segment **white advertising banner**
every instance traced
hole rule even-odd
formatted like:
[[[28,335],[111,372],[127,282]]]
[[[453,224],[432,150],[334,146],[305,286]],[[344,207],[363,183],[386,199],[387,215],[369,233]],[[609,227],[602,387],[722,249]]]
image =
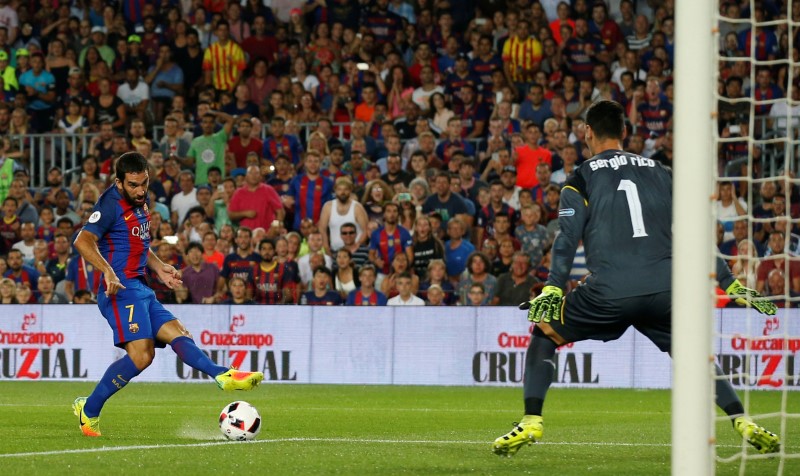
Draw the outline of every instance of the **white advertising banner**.
[[[270,383],[402,384],[413,385],[517,386],[522,382],[532,326],[516,308],[492,308],[249,306],[184,305],[167,307],[185,324],[199,346],[218,364],[248,370],[262,370]],[[57,305],[16,305],[0,307],[0,380],[98,380],[111,362],[123,356],[123,350],[113,347],[111,330],[95,306]],[[718,312],[715,352],[722,368],[737,388],[780,389],[800,389],[800,318],[796,310],[779,311],[778,315],[769,319],[744,309],[725,309]],[[613,342],[584,341],[561,347],[557,353],[554,386],[600,388],[668,388],[671,384],[671,360],[646,338],[632,329]],[[185,365],[168,349],[158,351],[154,362],[136,380],[156,382],[209,381],[207,376]]]

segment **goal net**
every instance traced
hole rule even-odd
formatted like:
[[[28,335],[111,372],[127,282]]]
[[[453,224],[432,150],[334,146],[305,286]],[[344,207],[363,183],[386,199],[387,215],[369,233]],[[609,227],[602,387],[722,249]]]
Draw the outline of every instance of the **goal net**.
[[[682,467],[697,475],[718,472],[745,474],[798,474],[800,463],[800,233],[800,43],[800,1],[711,1],[707,12],[705,2],[681,1],[676,6],[676,57],[675,238],[674,299],[675,371],[673,395],[673,475]],[[779,454],[763,456],[741,440],[732,429],[729,417],[713,406],[713,379],[728,379],[739,392],[747,415],[781,437],[782,446]],[[776,316],[766,316],[732,305],[708,277],[713,277],[713,258],[724,257],[741,283],[760,292],[780,306]],[[694,320],[704,307],[713,318],[708,328]],[[687,432],[701,431],[692,442],[678,442]],[[685,425],[701,413],[713,416],[694,420],[693,428]],[[721,366],[724,375],[715,376],[713,361]],[[677,409],[685,403],[694,409]],[[706,165],[705,154],[714,159]],[[705,238],[711,245],[705,253]],[[703,251],[685,251],[693,246]],[[687,331],[697,335],[685,339]]]

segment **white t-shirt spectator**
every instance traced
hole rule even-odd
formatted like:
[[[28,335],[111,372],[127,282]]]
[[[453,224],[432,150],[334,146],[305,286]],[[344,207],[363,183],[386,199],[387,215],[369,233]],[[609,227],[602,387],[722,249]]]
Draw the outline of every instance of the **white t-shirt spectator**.
[[[12,249],[19,250],[21,253],[24,261],[28,262],[34,260],[34,247],[33,243],[30,245],[26,245],[24,241],[18,241],[12,245]]]
[[[182,191],[174,196],[171,201],[170,206],[171,211],[177,213],[178,221],[179,226],[183,222],[189,210],[193,207],[199,205],[196,196],[196,189],[194,189],[188,194],[184,194]]]
[[[117,95],[127,106],[134,107],[143,101],[151,99],[148,85],[143,81],[139,80],[136,87],[132,89],[130,85],[126,82],[119,86]]]
[[[310,259],[311,253],[308,253],[297,260],[301,281],[307,288],[311,285],[311,283],[313,276],[313,271],[310,265]],[[329,269],[331,269],[333,265],[333,260],[329,255],[325,254],[324,257],[325,262],[325,266]]]
[[[429,97],[438,92],[444,94],[444,88],[440,86],[436,86],[435,88],[429,91],[425,91],[422,87],[416,88],[412,94],[412,98],[413,102],[419,106],[423,111],[427,111],[430,108]]]
[[[404,301],[400,295],[391,298],[387,301],[387,305],[392,306],[424,306],[425,302],[420,298],[412,294],[407,301]]]

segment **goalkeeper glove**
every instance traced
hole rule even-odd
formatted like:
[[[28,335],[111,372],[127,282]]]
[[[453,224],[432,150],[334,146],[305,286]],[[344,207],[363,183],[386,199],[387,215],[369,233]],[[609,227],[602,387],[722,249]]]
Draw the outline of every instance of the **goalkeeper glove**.
[[[554,318],[558,319],[560,315],[561,304],[563,297],[563,291],[559,288],[555,286],[545,286],[542,290],[541,294],[534,299],[519,305],[519,309],[524,310],[528,309],[528,320],[537,323],[541,321],[548,323]]]
[[[774,315],[777,311],[777,306],[772,302],[768,300],[755,290],[743,286],[738,280],[734,280],[732,284],[726,289],[726,294],[734,299],[735,302],[740,305],[752,307],[760,313],[768,315]]]

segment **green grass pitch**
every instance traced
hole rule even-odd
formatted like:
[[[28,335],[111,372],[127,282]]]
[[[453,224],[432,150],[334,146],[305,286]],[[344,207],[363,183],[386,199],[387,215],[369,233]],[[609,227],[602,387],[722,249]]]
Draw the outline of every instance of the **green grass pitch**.
[[[211,384],[132,384],[108,402],[101,419],[102,438],[83,438],[69,406],[75,397],[90,393],[93,383],[30,382],[0,382],[0,472],[7,474],[166,474],[173,475],[260,474],[332,474],[375,475],[400,474],[443,475],[456,474],[645,475],[670,474],[670,393],[665,391],[551,389],[545,409],[545,438],[540,444],[522,448],[514,458],[501,458],[491,454],[490,443],[521,417],[521,388],[416,387],[300,385],[263,385],[253,392],[223,393]],[[236,399],[247,400],[259,409],[265,425],[255,443],[224,442],[215,421],[223,406]],[[785,459],[782,469],[777,458],[747,460],[745,474],[800,474],[800,459]],[[755,392],[750,395],[751,410],[765,413],[777,411],[781,405],[779,392]],[[739,450],[731,425],[721,421],[717,426],[720,456],[732,456]],[[783,449],[788,453],[800,453],[800,423],[789,420]],[[739,474],[740,463],[717,463],[717,474]],[[789,412],[800,413],[800,394],[789,394]],[[760,420],[776,432],[782,431],[777,416]]]

